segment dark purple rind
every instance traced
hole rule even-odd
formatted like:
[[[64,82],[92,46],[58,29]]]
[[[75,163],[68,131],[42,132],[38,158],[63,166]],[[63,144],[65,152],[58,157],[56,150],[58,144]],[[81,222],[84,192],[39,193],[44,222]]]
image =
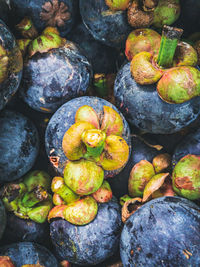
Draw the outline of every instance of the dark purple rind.
[[[131,28],[128,23],[127,18],[127,11],[119,11],[111,12],[109,8],[105,3],[105,0],[80,0],[80,11],[82,18],[83,22],[89,31],[93,36],[97,40],[102,42],[107,45],[118,48],[121,48],[125,46],[125,42],[128,35],[131,31]]]
[[[86,57],[82,54],[74,43],[68,41],[64,47],[50,50],[48,53],[38,54],[35,55],[25,63],[22,81],[19,91],[24,101],[32,108],[38,111],[50,113],[54,112],[64,103],[74,98],[87,94],[88,92],[92,77],[92,68]]]
[[[0,109],[1,111],[4,107],[16,92],[19,86],[21,80],[22,74],[22,69],[15,73],[12,70],[11,59],[9,59],[9,63],[7,64],[10,64],[6,79],[1,83],[0,84]],[[1,19],[0,22],[0,44],[9,54],[12,50],[16,49],[17,45],[14,36],[7,27]]]
[[[39,147],[39,139],[37,130],[34,125],[30,120],[19,113],[8,110],[5,110],[0,113],[0,168],[0,184],[6,182],[15,180],[19,178],[29,171],[32,167],[36,159],[38,153]]]
[[[49,158],[52,157],[59,159],[58,166],[56,167],[54,166],[55,170],[63,177],[63,173],[67,160],[68,160],[63,151],[62,146],[62,140],[65,133],[75,122],[75,115],[78,108],[84,105],[88,105],[92,107],[97,113],[99,117],[103,114],[103,105],[111,107],[115,110],[118,111],[116,107],[112,104],[105,100],[97,97],[87,96],[77,98],[70,101],[61,106],[54,114],[51,118],[48,124],[45,135],[45,139],[46,151]],[[123,133],[122,137],[125,139],[129,146],[129,156],[131,152],[131,145],[130,130],[128,124],[122,114],[120,113],[123,119],[124,127]],[[112,177],[119,173],[123,168],[112,171],[105,171],[105,177]]]
[[[137,84],[134,80],[131,75],[130,68],[130,62],[122,67],[118,73],[115,81],[114,92],[117,107],[119,108],[131,125],[137,126],[140,130],[145,131],[150,133],[161,134],[169,134],[174,133],[189,125],[191,123],[197,118],[200,113],[200,97],[196,97],[182,104],[169,104],[165,102],[160,99],[156,90],[156,85],[152,85],[146,86]]]
[[[170,267],[175,266],[200,266],[200,256],[199,252],[200,248],[200,236],[199,232],[200,226],[200,208],[191,201],[178,197],[163,197],[148,202],[140,208],[129,218],[124,226],[121,236],[120,247],[120,253],[122,261],[124,267],[133,266],[166,266]]]
[[[56,256],[61,260],[65,259],[73,263],[88,266],[97,264],[103,261],[114,254],[118,248],[121,229],[122,224],[121,220],[120,207],[116,200],[112,199],[110,202],[99,204],[97,217],[93,221],[88,224],[84,226],[79,226],[73,225],[66,221],[62,219],[58,219],[50,223],[50,233],[54,248]]]
[[[0,240],[4,232],[6,225],[6,214],[4,206],[1,200],[0,201]]]
[[[0,247],[0,255],[3,256],[9,256],[15,266],[16,267],[21,267],[22,265],[29,264],[35,264],[40,263],[38,264],[43,265],[46,267],[59,267],[59,265],[56,259],[52,253],[46,248],[36,243],[28,242],[19,242],[21,243],[16,243],[10,244],[6,246]]]
[[[40,15],[42,11],[42,7],[45,3],[46,2],[53,2],[50,0],[10,0],[11,11],[10,12],[10,23],[13,27],[17,24],[26,16],[30,17],[33,22],[33,23],[37,29],[40,33],[45,29],[47,25],[46,25],[45,21],[42,20]],[[58,29],[62,37],[66,37],[65,36],[72,28],[77,19],[78,7],[78,0],[61,0],[63,1],[58,0],[60,4],[62,2],[68,6],[68,10],[71,14],[71,19],[67,20],[64,25],[63,27],[58,27]]]

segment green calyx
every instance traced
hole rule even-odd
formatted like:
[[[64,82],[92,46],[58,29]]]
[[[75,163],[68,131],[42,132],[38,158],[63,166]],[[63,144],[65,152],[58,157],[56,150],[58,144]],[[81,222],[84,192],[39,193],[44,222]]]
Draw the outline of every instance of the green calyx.
[[[30,18],[26,17],[17,25],[16,24],[16,28],[20,34],[21,34],[23,38],[27,39],[31,39],[31,40],[35,39],[38,35],[38,33],[36,29],[33,24],[32,20]]]
[[[7,210],[14,213],[17,216],[23,219],[30,219],[38,223],[42,223],[46,221],[48,213],[52,207],[52,198],[48,191],[49,191],[51,182],[48,175],[45,172],[35,171],[26,175],[21,183],[17,184],[9,184],[4,186],[1,193],[1,197],[4,203]]]
[[[106,4],[110,9],[115,11],[122,10],[126,10],[128,8],[130,0],[105,0]]]

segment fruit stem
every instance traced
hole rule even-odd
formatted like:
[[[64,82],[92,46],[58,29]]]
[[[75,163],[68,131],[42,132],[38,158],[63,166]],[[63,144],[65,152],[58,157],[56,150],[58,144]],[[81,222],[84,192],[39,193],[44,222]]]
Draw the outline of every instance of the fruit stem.
[[[92,130],[87,130],[83,132],[82,136],[82,140],[86,146],[87,150],[86,154],[84,156],[85,158],[89,158],[91,157],[97,159],[101,154],[104,148],[105,141],[106,137],[106,135],[103,131],[96,129],[90,129]]]
[[[175,52],[177,46],[181,36],[183,32],[183,30],[181,29],[168,26],[165,25],[163,28],[161,41],[157,62],[160,67],[166,68],[170,68],[173,64],[173,60]]]

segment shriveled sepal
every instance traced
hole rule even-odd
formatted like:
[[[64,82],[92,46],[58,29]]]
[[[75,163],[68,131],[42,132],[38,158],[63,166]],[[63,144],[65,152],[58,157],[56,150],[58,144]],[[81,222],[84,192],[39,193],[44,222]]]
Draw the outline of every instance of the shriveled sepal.
[[[160,154],[154,157],[152,163],[154,167],[156,173],[159,173],[169,169],[171,165],[171,156],[169,154],[165,153],[164,154]]]
[[[99,123],[99,119],[97,114],[93,108],[87,105],[83,105],[85,106],[81,106],[77,111],[75,116],[75,120],[76,124],[78,122],[87,122],[91,124],[97,129],[99,129],[100,128]]]
[[[3,267],[15,267],[15,266],[12,261],[10,257],[6,256],[0,256],[0,266]]]
[[[122,208],[122,222],[125,223],[130,216],[143,205],[142,200],[141,198],[134,198],[127,200],[124,204]]]
[[[126,10],[128,8],[130,1],[131,0],[105,0],[106,4],[110,9],[115,11],[120,10]]]
[[[27,17],[25,17],[20,23],[16,25],[16,28],[23,38],[27,39],[31,39],[32,40],[36,38],[37,38],[38,34],[38,33],[31,19]]]
[[[95,192],[92,195],[92,196],[98,203],[102,203],[109,202],[112,198],[112,191],[110,186],[108,182],[106,181],[104,181],[100,188]]]

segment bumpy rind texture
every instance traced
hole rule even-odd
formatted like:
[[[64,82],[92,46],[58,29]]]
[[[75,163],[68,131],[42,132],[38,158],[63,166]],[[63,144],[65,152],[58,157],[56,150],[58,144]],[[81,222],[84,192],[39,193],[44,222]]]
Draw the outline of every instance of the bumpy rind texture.
[[[117,250],[119,244],[120,230],[122,225],[120,211],[120,207],[116,200],[112,199],[110,202],[99,204],[98,213],[95,219],[90,223],[84,226],[77,226],[73,225],[66,221],[61,219],[51,222],[50,227],[50,233],[53,244],[55,250],[55,254],[58,258],[62,260],[66,259],[73,263],[88,266],[97,264],[103,261],[114,254]]]
[[[2,238],[3,240],[3,244],[10,244],[16,242],[24,241],[29,242],[35,242],[44,245],[48,245],[49,237],[49,226],[48,222],[40,224],[30,220],[27,220],[21,219],[16,216],[12,213],[7,213],[7,224]]]
[[[127,19],[127,15],[126,11],[111,11],[107,5],[106,6],[105,0],[90,0],[84,1],[86,0],[80,0],[80,10],[83,21],[86,26],[95,39],[102,42],[106,45],[119,48],[125,46],[125,41],[128,35],[131,31],[131,27],[128,24]]]
[[[4,246],[0,248],[0,255],[3,256],[9,256],[15,266],[16,267],[21,267],[22,265],[29,264],[36,264],[39,262],[40,265],[42,265],[50,267],[57,267],[59,266],[57,261],[53,254],[47,249],[44,247],[36,243],[28,242],[22,242],[18,243],[14,243],[7,246]]]
[[[1,142],[0,149],[0,183],[12,181],[19,178],[29,171],[32,167],[36,159],[38,153],[39,147],[39,139],[37,130],[33,124],[30,120],[19,113],[8,110],[5,110],[0,113],[0,138]]]
[[[130,124],[136,126],[142,130],[150,133],[161,134],[169,134],[174,133],[178,131],[187,126],[197,118],[200,113],[200,97],[195,98],[182,104],[169,104],[160,99],[156,90],[156,86],[154,85],[144,86],[137,84],[134,80],[131,75],[130,68],[130,62],[122,67],[118,73],[115,81],[114,92],[116,99],[116,104],[122,112],[126,117]]]
[[[126,194],[128,194],[128,181],[130,174],[131,170],[135,164],[141,161],[142,160],[146,160],[150,162],[152,162],[153,158],[159,154],[163,152],[156,149],[147,145],[140,139],[136,136],[132,136],[131,139],[132,148],[130,157],[128,162],[125,168],[118,174],[114,177],[114,179],[110,178],[108,181],[110,184],[113,194],[117,197],[121,197]]]
[[[85,57],[74,43],[67,41],[64,47],[55,49],[53,49],[47,53],[35,55],[24,64],[24,69],[22,81],[20,88],[20,93],[24,101],[32,108],[38,111],[51,113],[55,111],[64,103],[74,98],[87,94],[92,77],[92,68],[86,57]]]
[[[43,10],[42,6],[46,3],[49,2],[54,2],[51,0],[10,0],[11,12],[10,10],[13,25],[15,25],[18,23],[26,16],[30,17],[38,31],[40,32],[42,31],[48,26],[45,21],[41,19],[41,13]],[[59,31],[63,37],[71,30],[77,18],[78,4],[78,0],[64,0],[60,1],[61,0],[58,1],[59,5],[62,1],[67,7],[68,5],[68,9],[67,11],[71,14],[70,19],[65,21],[63,26],[58,28]]]
[[[176,197],[164,197],[153,200],[147,203],[135,212],[127,221],[122,231],[120,245],[120,252],[122,261],[124,267],[133,266],[195,266],[200,266],[200,257],[199,253],[200,245],[199,231],[200,225],[200,208],[192,202],[182,198]]]
[[[0,19],[3,20],[7,25],[8,20],[9,10],[8,6],[6,2],[6,0],[0,0],[0,8],[1,6],[0,11]]]
[[[115,110],[118,111],[116,107],[107,101],[97,97],[93,97],[83,96],[85,97],[80,97],[72,100],[66,103],[59,108],[54,114],[50,120],[47,127],[45,135],[45,139],[46,151],[49,158],[54,167],[59,174],[62,175],[67,162],[67,158],[64,153],[62,147],[62,143],[63,137],[65,133],[75,122],[75,115],[78,108],[84,105],[88,105],[92,107],[97,113],[99,118],[103,113],[103,106],[107,106],[111,107]],[[129,155],[131,152],[131,145],[130,130],[128,124],[122,114],[120,113],[123,120],[124,128],[122,136],[125,140],[129,146]],[[105,171],[105,177],[112,177],[121,171],[122,168],[112,171]]]
[[[0,221],[1,225],[0,230],[0,240],[4,232],[6,224],[6,214],[4,206],[1,200],[0,203]]]
[[[199,129],[194,132],[184,137],[181,141],[175,148],[172,159],[173,166],[175,166],[178,162],[180,159],[189,154],[198,155],[200,155],[200,129]]]
[[[93,68],[94,73],[111,73],[116,72],[116,66],[117,52],[116,50],[101,43],[94,39],[92,35],[89,32],[83,23],[80,23],[66,38],[78,44],[83,50],[88,59],[91,63]]]
[[[13,73],[12,68],[11,58],[9,58],[8,64],[10,64],[10,69],[7,73],[7,76],[5,80],[1,83],[0,84],[0,111],[4,107],[16,92],[19,86],[21,80],[22,74],[22,69]],[[8,55],[14,50],[19,51],[13,34],[12,34],[8,28],[0,18],[0,41],[1,39],[0,45],[7,51]],[[20,58],[17,59],[20,60]]]

